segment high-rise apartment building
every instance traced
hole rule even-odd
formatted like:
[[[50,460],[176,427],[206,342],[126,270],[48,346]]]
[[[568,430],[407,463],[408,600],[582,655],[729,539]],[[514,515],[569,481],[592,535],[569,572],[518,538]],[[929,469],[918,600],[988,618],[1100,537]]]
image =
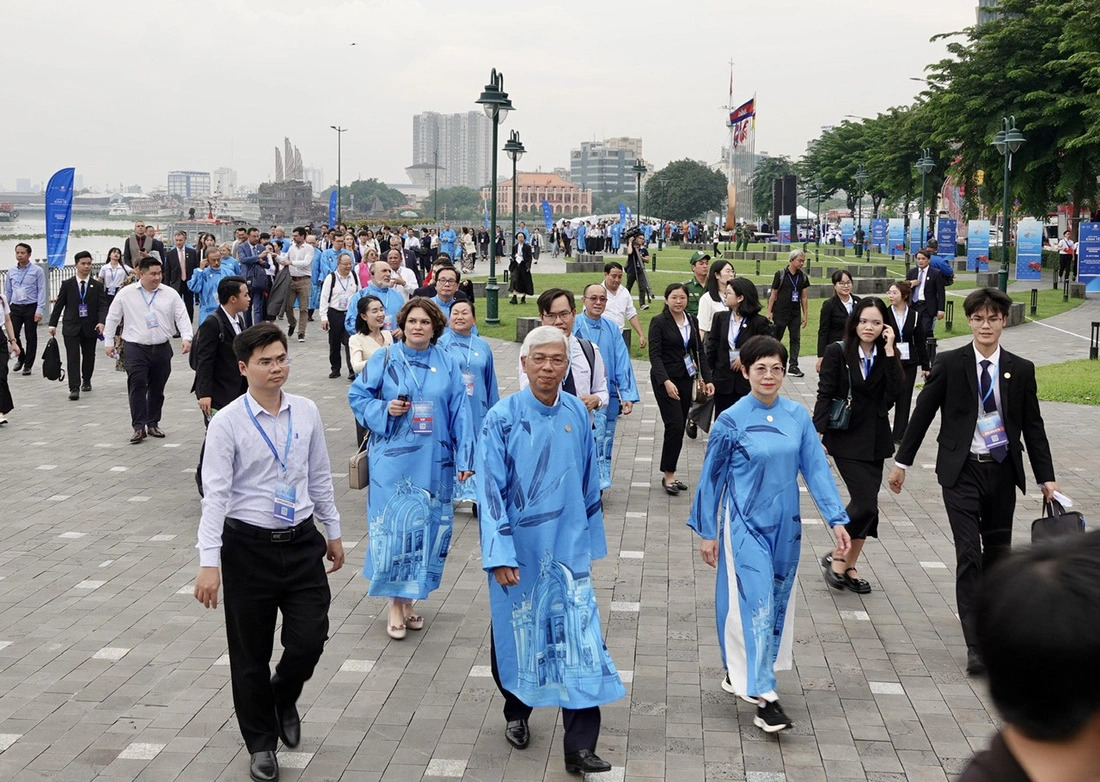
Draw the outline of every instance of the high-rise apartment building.
[[[641,138],[619,137],[602,141],[582,142],[579,149],[572,150],[570,154],[570,180],[581,188],[598,193],[636,193],[636,178],[632,168],[643,152]]]
[[[188,198],[198,196],[208,196],[211,192],[211,174],[207,172],[178,170],[168,172],[167,183],[167,194]]]
[[[459,186],[478,188],[488,184],[491,176],[491,155],[492,127],[489,120],[481,110],[455,114],[442,114],[435,112],[426,112],[413,116],[413,164],[405,169],[412,183],[431,188],[437,184],[441,188]]]
[[[230,198],[234,196],[237,188],[237,175],[236,171],[227,167],[222,167],[215,170],[213,176],[214,192],[218,193],[223,197]]]

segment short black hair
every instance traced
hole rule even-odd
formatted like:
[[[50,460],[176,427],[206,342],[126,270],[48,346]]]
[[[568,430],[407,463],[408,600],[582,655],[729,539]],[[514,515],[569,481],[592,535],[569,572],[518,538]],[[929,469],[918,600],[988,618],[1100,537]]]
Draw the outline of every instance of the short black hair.
[[[303,238],[307,235],[308,231],[303,227],[295,227],[292,233],[302,236]]]
[[[92,259],[92,253],[86,250],[83,250],[76,253],[74,257],[74,263],[78,262],[85,258]]]
[[[462,299],[456,299],[452,302],[451,309],[452,313],[454,308],[454,307],[460,304],[465,304],[469,306],[471,310],[471,314],[476,318],[476,311],[475,304],[473,300],[468,298]]]
[[[576,312],[575,297],[571,291],[561,288],[550,288],[543,292],[538,298],[537,305],[540,316],[549,314],[552,302],[558,298],[564,296],[567,298],[569,305],[571,311]]]
[[[24,242],[20,242],[16,244],[16,249],[24,248],[28,254],[32,254],[33,251],[30,245]]]
[[[238,361],[247,364],[256,350],[265,348],[270,345],[279,342],[285,350],[287,346],[287,336],[283,329],[272,322],[266,321],[243,330],[233,341],[233,350]]]
[[[454,265],[448,264],[438,269],[435,273],[435,278],[437,282],[439,275],[446,271],[454,272],[456,278],[454,282],[458,283],[461,279],[461,275],[458,269]]]
[[[613,269],[617,269],[623,271],[623,266],[619,263],[615,261],[611,261],[604,264],[604,274],[606,275],[610,273]]]
[[[850,272],[846,269],[836,269],[831,276],[831,281],[833,285],[840,283],[846,275],[850,282],[854,279]]]
[[[984,309],[989,309],[1007,318],[1011,309],[1012,301],[1008,295],[996,288],[988,287],[977,289],[971,292],[964,301],[964,311],[967,318]]]
[[[747,340],[740,350],[740,357],[742,366],[745,371],[754,364],[761,359],[776,356],[785,367],[788,360],[788,353],[783,343],[773,337],[762,335],[756,335]]]
[[[1005,720],[1031,738],[1040,741],[1063,741],[1072,738],[1100,709],[1100,619],[1100,531],[1065,537],[1050,543],[1017,549],[983,576],[974,608],[978,645],[987,670],[991,697]],[[1050,708],[1050,695],[1057,693],[1057,709]]]
[[[231,275],[222,279],[218,284],[217,291],[219,303],[223,306],[227,304],[232,297],[241,295],[240,286],[247,285],[245,278],[235,275]]]
[[[160,259],[154,255],[155,256],[149,256],[141,259],[138,265],[139,270],[142,271],[148,270],[154,266],[162,267],[163,265]]]
[[[728,285],[727,291],[732,289],[735,294],[744,297],[737,307],[737,312],[743,317],[749,317],[762,311],[757,287],[752,281],[746,278],[734,278]]]

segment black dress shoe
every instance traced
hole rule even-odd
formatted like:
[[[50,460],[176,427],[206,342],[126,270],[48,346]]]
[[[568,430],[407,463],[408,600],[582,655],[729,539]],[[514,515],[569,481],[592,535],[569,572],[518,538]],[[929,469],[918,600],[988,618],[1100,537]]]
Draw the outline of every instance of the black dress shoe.
[[[978,652],[973,649],[968,649],[967,658],[967,674],[973,677],[979,677],[986,675],[986,668]]]
[[[18,373],[22,371],[23,367],[23,361],[17,361],[17,363],[13,366],[12,371],[14,373]]]
[[[153,425],[149,425],[146,429],[148,434],[153,437],[158,438],[163,438],[167,435],[157,426]]]
[[[80,394],[78,390],[75,389],[70,391],[69,396],[69,400],[74,401],[79,400]]]
[[[338,378],[341,374],[339,370],[331,370],[328,377],[331,379]]]
[[[132,437],[130,439],[130,444],[137,444],[143,441],[146,437],[146,432],[144,428],[136,428],[133,433]]]
[[[279,724],[279,735],[285,746],[292,748],[297,747],[300,741],[300,718],[295,704],[283,707],[275,706]]]
[[[21,374],[24,376],[28,376],[32,374],[32,368],[29,366],[25,366],[22,371]]]
[[[689,418],[686,423],[685,427],[685,431],[687,435],[690,439],[696,439],[697,435],[697,425],[695,421]]]
[[[529,744],[530,736],[528,720],[523,719],[508,722],[505,731],[505,736],[508,742],[514,747],[521,750],[526,748]]]
[[[565,754],[565,767],[567,772],[575,774],[598,773],[611,771],[611,764],[605,761],[593,752],[583,748],[577,752]]]
[[[82,385],[80,390],[84,392],[88,392],[92,391],[92,387],[90,382],[86,382],[82,384]]]
[[[279,769],[275,751],[271,750],[251,753],[250,769],[249,770],[251,779],[257,782],[273,782],[279,779]]]

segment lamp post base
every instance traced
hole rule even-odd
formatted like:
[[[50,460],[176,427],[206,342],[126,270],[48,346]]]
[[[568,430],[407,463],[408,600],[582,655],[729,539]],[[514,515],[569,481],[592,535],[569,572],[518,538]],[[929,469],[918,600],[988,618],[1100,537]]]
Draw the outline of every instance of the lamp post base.
[[[499,288],[496,276],[492,274],[488,278],[485,290],[486,306],[486,323],[492,325],[500,324],[499,311]]]

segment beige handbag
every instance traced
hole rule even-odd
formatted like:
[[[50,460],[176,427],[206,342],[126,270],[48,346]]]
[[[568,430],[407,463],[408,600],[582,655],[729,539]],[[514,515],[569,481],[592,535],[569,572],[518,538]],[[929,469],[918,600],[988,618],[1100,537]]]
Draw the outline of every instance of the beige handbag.
[[[349,460],[349,487],[354,490],[363,490],[369,485],[369,461],[367,449],[371,433],[368,429],[358,450]]]

